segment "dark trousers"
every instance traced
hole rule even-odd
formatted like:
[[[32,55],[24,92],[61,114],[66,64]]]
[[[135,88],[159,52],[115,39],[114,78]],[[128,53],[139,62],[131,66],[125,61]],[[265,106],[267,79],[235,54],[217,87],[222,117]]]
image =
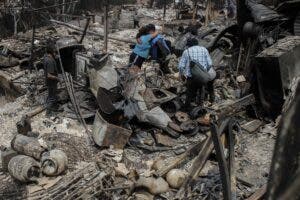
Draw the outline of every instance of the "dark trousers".
[[[129,63],[133,65],[130,66],[139,66],[137,67],[141,68],[143,64],[146,59],[140,56],[139,56],[133,52],[132,52],[129,58]]]
[[[206,88],[210,97],[210,102],[214,102],[215,98],[214,91],[214,85],[213,87],[214,81],[211,81],[204,85],[194,81],[192,78],[188,78],[186,84],[187,89],[186,94],[185,108],[187,109],[189,108],[191,103],[197,96],[197,92],[199,91],[199,98],[197,104],[198,102],[199,106],[202,106],[204,101],[205,95],[205,88]]]
[[[212,104],[215,100],[214,85],[214,81],[215,80],[211,81],[206,84],[206,88],[209,96],[209,100]]]
[[[57,93],[57,82],[52,80],[47,82],[48,96],[46,102],[46,106],[47,110],[52,111],[54,111],[58,109],[57,100],[58,102]]]
[[[169,61],[167,60],[168,61],[164,60],[160,60],[158,61],[161,71],[165,74],[170,74],[171,72],[168,66],[169,65]]]
[[[139,21],[134,20],[134,28],[140,28]]]

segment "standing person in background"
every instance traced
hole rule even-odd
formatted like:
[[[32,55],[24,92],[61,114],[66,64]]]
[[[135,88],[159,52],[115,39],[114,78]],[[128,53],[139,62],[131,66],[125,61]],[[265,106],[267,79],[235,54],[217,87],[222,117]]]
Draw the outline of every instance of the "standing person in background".
[[[139,17],[138,12],[136,9],[135,12],[133,16],[134,26],[134,30],[136,28],[140,28],[139,21],[140,23],[140,15]]]
[[[181,8],[183,3],[182,0],[175,0],[175,7],[176,9],[180,9]]]
[[[151,43],[151,39],[155,38],[158,34],[158,32],[157,31],[149,30],[149,29],[146,25],[139,30],[139,32],[136,37],[137,41],[137,43],[134,48],[133,51],[130,56],[129,61],[129,62],[131,66],[135,66],[139,68],[141,68],[143,63],[149,56],[151,46],[150,41]]]
[[[187,41],[187,49],[184,51],[178,66],[179,71],[182,78],[186,83],[187,90],[186,94],[185,109],[188,110],[193,99],[197,96],[197,93],[199,90],[200,94],[200,103],[199,101],[200,106],[202,106],[204,99],[204,95],[203,93],[204,89],[204,85],[196,81],[193,77],[191,71],[191,66],[192,62],[199,64],[204,70],[208,71],[213,67],[212,65],[212,61],[208,51],[206,48],[198,45],[198,40],[194,38],[189,38]],[[214,85],[213,87],[214,80],[211,80],[213,81],[209,81],[206,85],[210,96],[210,103],[214,102],[215,95],[214,94]],[[192,67],[200,67],[196,65]]]
[[[48,44],[46,48],[46,54],[45,54],[43,62],[44,66],[45,82],[48,90],[48,98],[47,96],[46,104],[47,114],[51,114],[51,112],[54,112],[58,110],[57,97],[57,85],[60,79],[58,77],[58,73],[57,64],[55,58],[55,52],[54,45]]]

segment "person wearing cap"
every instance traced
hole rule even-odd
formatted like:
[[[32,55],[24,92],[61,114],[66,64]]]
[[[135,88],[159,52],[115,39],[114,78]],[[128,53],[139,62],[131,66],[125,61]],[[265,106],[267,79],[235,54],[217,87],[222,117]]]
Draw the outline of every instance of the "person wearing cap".
[[[187,89],[186,94],[185,108],[188,110],[193,99],[197,94],[198,90],[200,93],[200,106],[202,106],[204,99],[204,93],[203,93],[205,85],[195,81],[192,76],[190,66],[190,62],[192,61],[201,65],[204,69],[208,71],[212,66],[212,61],[210,55],[208,51],[205,47],[199,46],[198,40],[195,38],[189,38],[187,41],[187,48],[183,53],[178,66],[179,72],[183,80],[186,81],[186,85]],[[214,92],[213,81],[209,81],[206,85],[209,93],[211,103],[213,102],[215,97]]]

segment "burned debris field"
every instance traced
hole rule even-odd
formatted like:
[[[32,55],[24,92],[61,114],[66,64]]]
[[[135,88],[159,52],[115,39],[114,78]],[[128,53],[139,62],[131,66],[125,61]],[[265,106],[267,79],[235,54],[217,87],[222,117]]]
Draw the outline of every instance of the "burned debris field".
[[[296,200],[300,199],[300,9],[300,0],[288,1],[226,0],[61,0],[1,0],[0,8],[0,200],[17,199],[42,200],[46,199],[153,200],[195,200],[199,199],[214,200]]]

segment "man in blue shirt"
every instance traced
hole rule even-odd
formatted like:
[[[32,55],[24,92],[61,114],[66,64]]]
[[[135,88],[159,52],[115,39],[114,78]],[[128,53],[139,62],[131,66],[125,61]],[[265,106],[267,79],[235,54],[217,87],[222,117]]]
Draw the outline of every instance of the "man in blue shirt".
[[[136,66],[140,68],[141,68],[143,63],[149,56],[151,45],[150,41],[155,37],[158,35],[157,31],[149,30],[150,29],[146,26],[141,28],[137,36],[137,43],[134,48],[132,53],[130,56],[129,63],[130,61],[131,66]]]
[[[204,100],[204,85],[203,85],[199,83],[194,80],[193,79],[190,68],[190,62],[192,61],[201,65],[202,65],[202,67],[208,71],[212,66],[212,61],[208,51],[205,47],[202,47],[198,45],[198,40],[194,38],[191,38],[187,40],[187,47],[189,48],[184,51],[179,63],[178,69],[181,76],[183,80],[186,80],[186,85],[187,89],[186,96],[185,107],[187,110],[190,106],[192,100],[197,94],[198,90],[200,90],[200,105],[202,105]],[[214,92],[213,81],[211,81],[207,83],[207,87],[210,97],[210,101],[213,102],[214,100]],[[197,67],[199,66],[194,66]]]

